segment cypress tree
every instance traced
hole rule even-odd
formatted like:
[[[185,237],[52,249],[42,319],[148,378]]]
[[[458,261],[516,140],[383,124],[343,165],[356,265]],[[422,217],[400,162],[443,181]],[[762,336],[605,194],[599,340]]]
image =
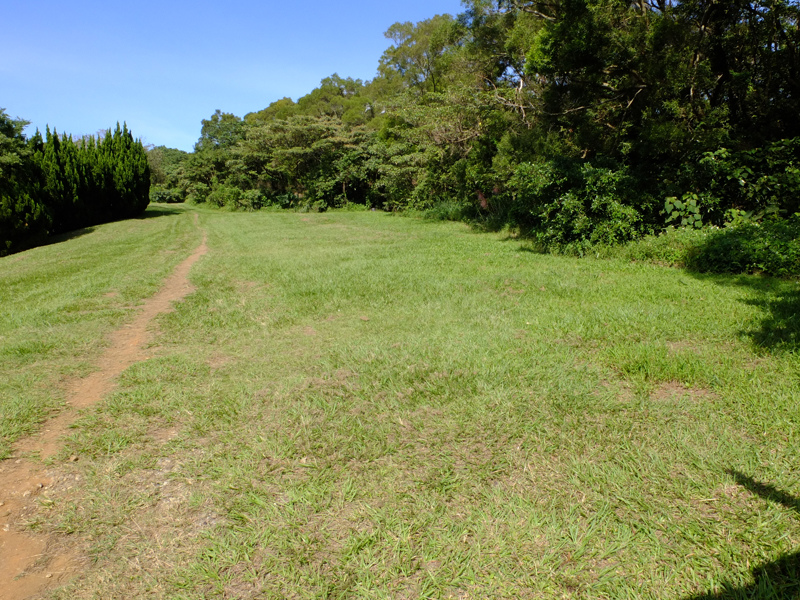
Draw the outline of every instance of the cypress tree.
[[[108,130],[102,139],[89,136],[76,141],[47,127],[44,136],[38,131],[27,140],[15,129],[13,142],[24,157],[24,161],[15,159],[11,164],[24,163],[13,173],[1,173],[0,184],[0,255],[31,244],[50,233],[57,233],[136,215],[148,206],[150,179],[146,153],[140,141],[134,139],[127,126],[118,123],[113,131]],[[15,122],[8,120],[11,125],[0,132],[8,137],[5,132]]]

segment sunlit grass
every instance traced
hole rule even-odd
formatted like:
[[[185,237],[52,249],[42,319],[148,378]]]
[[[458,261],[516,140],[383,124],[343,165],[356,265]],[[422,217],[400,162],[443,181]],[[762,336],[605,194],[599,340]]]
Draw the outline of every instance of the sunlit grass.
[[[476,234],[460,224],[424,222],[375,213],[245,214],[199,211],[211,251],[191,272],[197,291],[159,321],[158,356],[127,369],[117,393],[81,420],[63,455],[77,455],[86,493],[48,508],[44,525],[90,539],[95,562],[85,575],[58,593],[57,597],[304,598],[686,598],[720,588],[750,589],[752,569],[800,550],[798,512],[743,485],[741,474],[799,498],[797,470],[800,369],[794,347],[762,343],[774,303],[796,291],[795,283],[752,278],[693,277],[681,271],[617,261],[585,260],[534,254],[504,235]],[[163,220],[189,223],[184,215]]]
[[[135,305],[156,290],[165,276],[199,240],[200,234],[192,224],[190,215],[182,215],[179,208],[153,206],[141,218],[107,225],[65,236],[58,242],[0,259],[0,458],[8,455],[11,443],[20,436],[33,431],[37,423],[61,406],[64,400],[64,382],[89,372],[103,344],[104,335],[127,319]]]

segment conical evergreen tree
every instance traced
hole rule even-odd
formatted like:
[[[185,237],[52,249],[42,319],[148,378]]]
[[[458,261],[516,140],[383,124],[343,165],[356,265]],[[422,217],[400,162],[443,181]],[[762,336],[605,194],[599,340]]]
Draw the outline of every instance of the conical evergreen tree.
[[[146,208],[149,202],[150,177],[146,154],[140,140],[135,140],[126,125],[117,124],[113,131],[107,130],[102,140],[89,136],[76,141],[47,127],[44,136],[38,131],[27,140],[20,134],[18,144],[25,155],[25,165],[15,177],[5,174],[0,189],[0,256],[48,234],[71,230],[112,220],[134,216]]]

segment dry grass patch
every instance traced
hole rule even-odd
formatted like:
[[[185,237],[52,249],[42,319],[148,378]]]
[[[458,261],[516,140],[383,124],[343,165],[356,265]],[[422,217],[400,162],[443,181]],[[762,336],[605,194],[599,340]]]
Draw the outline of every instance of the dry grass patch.
[[[678,403],[688,401],[691,403],[699,402],[705,400],[712,400],[716,398],[716,394],[706,389],[689,387],[679,382],[671,381],[656,386],[650,394],[651,399],[658,401],[664,401]]]

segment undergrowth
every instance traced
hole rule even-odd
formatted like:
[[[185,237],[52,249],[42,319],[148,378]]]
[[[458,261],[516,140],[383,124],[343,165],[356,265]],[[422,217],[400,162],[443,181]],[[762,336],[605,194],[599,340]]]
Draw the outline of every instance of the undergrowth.
[[[604,257],[615,257],[670,266],[684,267],[689,270],[702,273],[761,274],[782,277],[800,277],[800,214],[790,219],[769,219],[762,222],[745,222],[724,228],[707,227],[702,229],[682,228],[671,228],[661,234],[648,236],[622,246],[597,248],[596,255]]]

